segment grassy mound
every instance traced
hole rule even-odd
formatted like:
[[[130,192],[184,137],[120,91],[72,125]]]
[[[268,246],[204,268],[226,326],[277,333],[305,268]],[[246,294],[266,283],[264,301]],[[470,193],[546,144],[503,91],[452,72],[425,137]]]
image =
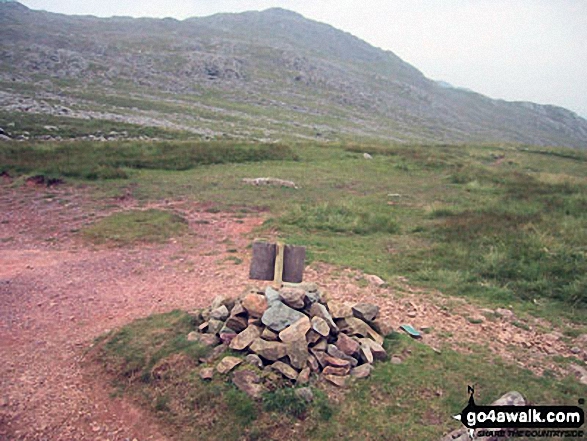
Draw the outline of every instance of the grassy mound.
[[[234,387],[228,375],[216,374],[210,383],[199,378],[200,358],[208,352],[196,342],[187,342],[186,335],[195,328],[190,316],[179,310],[138,320],[100,339],[93,351],[93,356],[112,376],[116,393],[127,395],[155,414],[168,433],[178,440],[204,439],[208,440],[309,439],[313,440],[346,439],[431,441],[460,426],[450,416],[460,412],[467,402],[467,385],[475,384],[479,404],[488,404],[510,390],[522,392],[533,404],[574,404],[585,388],[571,378],[560,381],[547,374],[540,378],[525,370],[493,358],[481,348],[471,346],[467,355],[448,350],[438,354],[425,345],[400,334],[392,334],[385,339],[386,351],[403,359],[403,363],[377,362],[370,378],[351,382],[349,389],[343,390],[319,382],[312,384],[315,400],[308,404],[295,394],[292,386],[278,387],[264,395],[260,401],[255,401]],[[256,369],[243,363],[237,369]]]

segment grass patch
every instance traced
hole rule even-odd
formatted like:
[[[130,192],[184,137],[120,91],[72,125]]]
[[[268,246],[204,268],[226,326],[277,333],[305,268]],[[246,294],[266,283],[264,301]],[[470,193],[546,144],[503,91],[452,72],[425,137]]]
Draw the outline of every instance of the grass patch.
[[[19,174],[32,172],[91,180],[102,179],[123,179],[128,178],[127,170],[132,169],[175,170],[188,170],[198,166],[216,164],[255,162],[275,160],[295,160],[296,156],[289,147],[282,145],[252,144],[237,144],[225,142],[209,142],[165,141],[161,142],[123,141],[104,143],[98,143],[87,141],[74,141],[56,144],[14,143],[3,143],[0,147],[0,171],[13,172]]]
[[[196,326],[185,312],[175,311],[136,321],[98,341],[93,355],[113,375],[118,394],[126,394],[151,411],[174,438],[179,440],[306,439],[314,440],[345,439],[429,441],[462,426],[450,416],[460,412],[467,403],[467,385],[475,385],[477,404],[488,404],[511,390],[519,391],[533,404],[558,404],[573,405],[582,396],[585,388],[572,378],[558,379],[550,374],[539,377],[516,365],[504,362],[479,347],[468,347],[470,353],[463,354],[445,349],[439,354],[427,346],[404,335],[393,333],[385,338],[384,345],[389,354],[400,355],[403,363],[377,362],[370,378],[351,381],[349,388],[343,391],[321,382],[313,385],[314,402],[308,403],[296,396],[294,388],[277,389],[264,395],[260,402],[254,401],[233,386],[229,376],[216,376],[210,383],[200,380],[198,374],[198,357],[203,349],[196,343],[188,343],[184,336]],[[249,366],[240,366],[236,369],[255,369]]]
[[[108,242],[113,242],[119,245],[128,245],[140,242],[163,242],[173,237],[177,237],[187,232],[187,221],[179,215],[166,211],[153,209],[143,210],[134,210],[112,214],[83,229],[81,234],[93,243],[100,244]]]

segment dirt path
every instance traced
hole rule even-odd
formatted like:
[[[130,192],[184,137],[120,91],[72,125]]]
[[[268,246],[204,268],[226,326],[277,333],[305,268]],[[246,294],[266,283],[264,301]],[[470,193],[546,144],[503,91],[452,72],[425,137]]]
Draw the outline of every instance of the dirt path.
[[[89,370],[84,362],[84,352],[96,337],[140,317],[177,308],[189,309],[206,306],[216,294],[238,295],[248,284],[248,234],[263,221],[257,217],[237,218],[229,214],[207,212],[193,203],[160,204],[183,214],[189,221],[192,234],[187,240],[175,241],[162,245],[127,248],[92,248],[81,242],[75,231],[85,224],[109,211],[136,206],[131,197],[98,205],[81,189],[12,188],[0,184],[0,402],[0,440],[166,440],[150,417],[127,401],[112,397],[106,380],[97,368]],[[433,326],[435,332],[425,336],[426,343],[439,347],[445,344],[466,351],[468,345],[483,344],[504,357],[525,364],[537,372],[545,368],[559,369],[547,361],[551,355],[570,355],[571,343],[554,334],[518,329],[509,319],[473,324],[465,318],[480,315],[475,308],[446,298],[414,291],[407,282],[399,279],[390,287],[363,286],[361,274],[354,271],[338,271],[324,264],[308,268],[306,279],[316,281],[337,299],[373,301],[381,305],[383,314],[395,326],[408,321],[417,326]],[[240,265],[227,259],[230,255],[244,259]]]

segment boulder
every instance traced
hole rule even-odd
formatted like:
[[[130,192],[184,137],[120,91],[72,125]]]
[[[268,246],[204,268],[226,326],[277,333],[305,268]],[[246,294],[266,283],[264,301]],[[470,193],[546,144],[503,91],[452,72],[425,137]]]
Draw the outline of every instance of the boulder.
[[[306,337],[306,339],[308,343],[308,344],[312,345],[317,343],[317,342],[321,340],[322,336],[318,333],[312,329],[311,329],[307,332]]]
[[[273,287],[268,286],[265,291],[265,295],[268,305],[270,305],[276,301],[280,301],[279,292],[272,288]]]
[[[374,320],[377,316],[379,312],[379,307],[373,304],[367,303],[360,303],[352,306],[352,312],[354,316],[366,322],[370,322]]]
[[[353,367],[357,365],[359,361],[355,358],[347,355],[338,349],[335,345],[331,344],[329,344],[327,348],[327,354],[333,357],[338,358],[349,361]]]
[[[251,325],[244,330],[235,336],[230,343],[229,348],[239,351],[242,351],[249,347],[253,341],[260,337],[261,331],[259,327]]]
[[[267,309],[268,305],[267,298],[263,295],[251,293],[245,296],[241,301],[243,309],[252,317],[261,317]]]
[[[223,327],[224,327],[225,323],[219,320],[211,318],[208,322],[208,326],[207,331],[208,334],[214,334],[212,335],[218,334]],[[228,326],[232,329],[236,329],[231,326]]]
[[[262,317],[262,323],[275,332],[279,332],[299,320],[306,316],[302,313],[292,308],[291,308],[278,300],[269,304],[268,308],[264,313]]]
[[[324,338],[322,338],[316,342],[313,346],[313,349],[321,351],[326,351],[328,346],[328,343],[326,339]]]
[[[287,349],[285,344],[281,342],[273,342],[264,340],[260,338],[256,338],[250,346],[250,350],[266,360],[274,361],[279,359],[285,357],[287,353]]]
[[[231,317],[232,316],[246,316],[247,314],[247,310],[243,307],[241,302],[240,301],[235,303],[235,305],[230,312]]]
[[[351,364],[349,360],[346,360],[330,356],[325,356],[325,361],[328,366],[339,368],[350,368]]]
[[[360,346],[359,354],[362,361],[366,363],[372,364],[374,362],[374,358],[369,345],[362,343]]]
[[[224,374],[229,372],[235,368],[237,366],[242,363],[243,360],[239,358],[230,356],[226,356],[217,364],[216,369],[220,374]]]
[[[380,319],[382,318],[378,318],[376,319],[370,323],[371,327],[379,334],[383,336],[387,336],[393,333],[395,329],[392,323],[388,320]]]
[[[259,376],[254,372],[250,370],[240,370],[233,373],[232,380],[236,387],[251,397],[256,399],[261,397],[264,392],[266,392],[266,388],[261,384],[261,380]]]
[[[283,342],[287,343],[299,340],[303,340],[304,344],[306,344],[306,333],[310,330],[311,326],[310,320],[307,316],[303,315],[300,319],[284,329],[279,333],[279,339]]]
[[[382,287],[387,283],[377,275],[365,275],[365,279],[372,285],[376,286],[377,287]]]
[[[320,365],[317,359],[314,355],[310,354],[308,358],[307,364],[311,371],[317,373],[320,371]]]
[[[295,309],[303,309],[305,302],[306,293],[303,289],[291,287],[286,287],[279,290],[279,295],[282,302],[291,307]]]

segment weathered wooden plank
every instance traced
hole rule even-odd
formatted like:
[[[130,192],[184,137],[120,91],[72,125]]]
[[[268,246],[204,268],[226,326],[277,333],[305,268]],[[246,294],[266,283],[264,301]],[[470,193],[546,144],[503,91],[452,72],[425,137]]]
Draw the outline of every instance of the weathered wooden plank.
[[[291,283],[301,283],[303,280],[303,276],[305,265],[305,247],[286,245],[284,251],[283,278],[282,276],[283,281]]]
[[[274,275],[276,256],[276,245],[264,242],[254,242],[252,246],[252,258],[249,275],[249,279],[272,281],[274,280]]]

